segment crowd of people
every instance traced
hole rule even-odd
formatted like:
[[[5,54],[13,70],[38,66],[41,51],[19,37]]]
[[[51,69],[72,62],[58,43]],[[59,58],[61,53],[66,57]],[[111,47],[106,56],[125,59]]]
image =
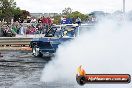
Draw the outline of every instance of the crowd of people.
[[[13,33],[12,34],[16,35],[17,34],[23,35],[28,34],[44,34],[48,29],[49,31],[49,29],[53,24],[53,22],[51,18],[49,17],[42,17],[39,19],[37,19],[33,17],[31,18],[26,19],[28,20],[21,20],[21,19],[15,22],[11,22],[11,24],[9,25],[5,23],[7,22],[1,22],[0,20],[0,36],[6,36],[3,34],[8,34],[9,31]]]
[[[25,22],[21,22],[24,23],[41,23],[46,25],[50,25],[54,23],[53,22],[52,18],[48,17],[43,17],[45,16],[42,17],[38,19],[34,18],[36,17],[28,18],[27,19]]]
[[[23,20],[19,19],[18,21],[12,22],[11,21],[11,25],[7,25],[6,23],[0,22],[0,36],[9,36],[20,35],[35,34],[44,34],[51,28],[53,24],[53,20],[49,17],[44,17],[44,16],[38,19],[34,18],[36,17],[28,18],[26,19],[28,20]],[[61,24],[72,24],[73,22],[71,18],[62,17],[60,23]],[[79,17],[76,19],[76,23],[80,25],[81,23],[81,19]],[[10,34],[10,35],[7,34],[11,33]]]
[[[21,24],[18,22],[16,22],[11,25],[4,25],[0,28],[2,32],[5,32],[5,30],[7,34],[10,30],[13,34],[17,35],[15,34],[21,35],[34,34],[45,34],[46,32],[47,31],[48,31],[51,25],[47,25],[40,23],[31,23],[33,24],[29,23],[30,24],[26,23]]]

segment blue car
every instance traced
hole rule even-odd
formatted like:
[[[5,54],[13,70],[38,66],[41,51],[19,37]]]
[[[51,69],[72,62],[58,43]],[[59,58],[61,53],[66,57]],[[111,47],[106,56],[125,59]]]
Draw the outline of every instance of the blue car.
[[[78,25],[68,24],[70,25],[57,25],[53,26],[46,32],[44,37],[40,38],[35,38],[30,42],[30,46],[32,49],[32,54],[36,57],[42,57],[42,56],[46,57],[50,57],[54,56],[57,49],[60,44],[66,41],[68,41],[74,39],[77,35],[78,29]]]

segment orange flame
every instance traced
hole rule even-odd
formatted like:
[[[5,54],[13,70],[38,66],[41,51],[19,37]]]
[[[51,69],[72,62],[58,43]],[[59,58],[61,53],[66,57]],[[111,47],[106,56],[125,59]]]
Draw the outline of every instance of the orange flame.
[[[85,71],[82,67],[81,64],[78,68],[78,75],[81,76],[85,76],[86,72]]]

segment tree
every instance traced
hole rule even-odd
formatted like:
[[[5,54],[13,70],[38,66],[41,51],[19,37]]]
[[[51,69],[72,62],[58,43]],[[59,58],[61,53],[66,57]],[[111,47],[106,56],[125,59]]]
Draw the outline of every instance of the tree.
[[[15,21],[19,20],[21,13],[21,12],[20,8],[14,8],[16,9],[12,9],[13,16],[14,20]]]
[[[31,15],[30,14],[29,12],[25,10],[21,10],[20,8],[16,7],[16,2],[13,0],[0,0],[0,20],[5,19],[5,21],[7,21],[9,23],[13,17],[14,21],[18,21],[20,19],[18,18],[24,19],[28,18],[26,17]]]
[[[10,22],[10,19],[14,16],[12,12],[12,11],[16,6],[16,2],[13,1],[15,0],[0,0],[0,6],[1,12],[0,10],[1,15],[0,13],[1,20],[4,19],[8,22]]]
[[[20,19],[23,20],[27,18],[27,16],[30,16],[30,13],[29,12],[25,10],[21,10],[20,8],[15,8],[13,11],[14,17],[14,21],[19,21]]]
[[[59,24],[61,20],[61,18],[64,14],[67,18],[73,18],[73,22],[75,23],[75,19],[78,17],[80,17],[82,21],[86,21],[89,17],[89,15],[85,14],[87,15],[80,13],[82,12],[76,11],[72,12],[72,10],[69,6],[68,8],[66,8],[62,11],[62,15],[56,16],[54,16],[54,22],[55,24]]]
[[[9,7],[15,8],[16,6],[16,2],[13,0],[0,0],[0,7],[4,8],[2,7],[6,8],[10,8]]]
[[[95,17],[105,16],[107,14],[102,11],[94,11],[92,12],[88,15]]]
[[[55,24],[59,24],[61,20],[61,16],[57,15],[59,16],[54,16],[53,24],[54,23]]]
[[[22,19],[26,19],[28,15],[29,16],[30,16],[30,12],[29,12],[25,10],[21,10],[20,18]]]
[[[75,18],[80,17],[82,21],[85,21],[88,17],[88,15],[83,14],[77,11],[73,12],[71,14],[67,15],[68,18],[72,18],[77,19]]]
[[[63,11],[62,9],[62,14],[65,15],[71,14],[72,12],[72,10],[69,6],[67,9],[66,7]]]

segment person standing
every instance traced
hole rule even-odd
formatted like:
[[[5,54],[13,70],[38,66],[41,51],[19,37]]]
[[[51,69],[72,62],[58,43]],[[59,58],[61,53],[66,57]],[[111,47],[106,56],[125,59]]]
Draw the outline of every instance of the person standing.
[[[62,16],[64,17],[61,17],[61,24],[66,24],[67,19],[66,16]]]
[[[47,20],[48,20],[48,24],[49,26],[53,24],[53,23],[50,17],[48,17]]]
[[[81,18],[77,17],[76,22],[80,27],[81,24]]]

